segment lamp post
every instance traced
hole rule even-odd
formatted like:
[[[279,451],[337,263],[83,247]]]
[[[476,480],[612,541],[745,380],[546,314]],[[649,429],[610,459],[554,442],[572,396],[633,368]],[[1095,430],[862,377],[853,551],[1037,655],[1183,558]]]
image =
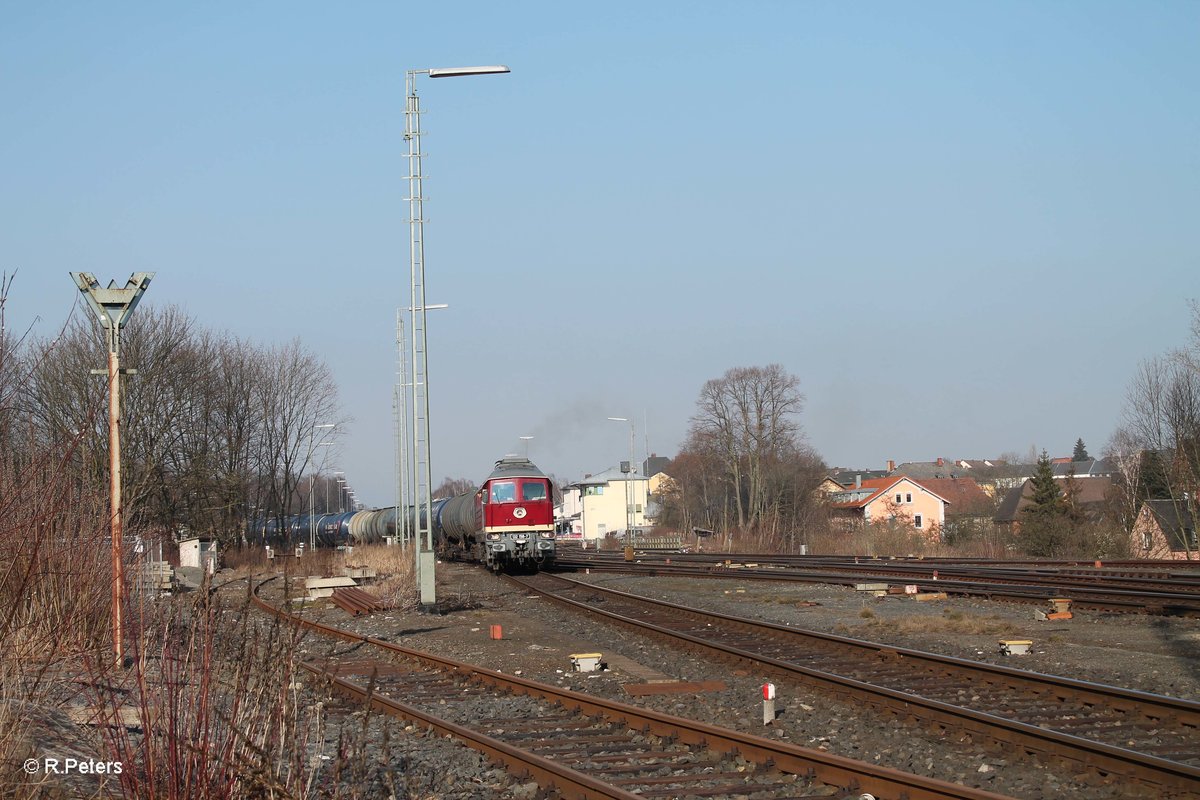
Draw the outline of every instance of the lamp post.
[[[325,513],[331,513],[331,508],[329,500],[329,484],[330,482],[327,478],[325,485]],[[344,475],[344,472],[340,471],[335,471],[332,473],[335,482],[342,480],[338,476]]]
[[[394,402],[396,438],[396,467],[397,489],[394,510],[396,535],[401,543],[407,543],[410,537],[408,510],[410,496],[416,497],[415,472],[412,467],[412,453],[414,440],[409,438],[407,415],[409,405],[406,390],[412,391],[413,381],[405,382],[404,377],[407,370],[407,362],[404,350],[403,311],[413,312],[413,306],[406,308],[398,308],[396,312],[396,334],[398,370]],[[449,304],[427,304],[422,308],[426,311],[449,308]]]
[[[634,453],[635,429],[633,420],[629,418],[617,417],[608,417],[610,421],[628,422],[630,426],[630,454],[629,461],[620,469],[626,476],[625,482],[626,496],[626,544],[632,544],[632,530],[635,522],[633,497],[632,476],[637,474],[634,464]]]
[[[119,288],[114,280],[104,289],[90,272],[69,273],[77,287],[105,330],[108,348],[108,366],[106,370],[92,370],[93,374],[107,375],[109,395],[111,553],[113,577],[111,590],[114,658],[119,663],[123,662],[123,645],[122,604],[124,592],[123,554],[122,541],[124,508],[122,500],[120,442],[120,374],[132,374],[134,370],[122,370],[119,365],[120,333],[130,318],[155,273],[134,273],[124,288]]]
[[[318,424],[313,426],[313,431],[310,435],[310,445],[305,461],[305,465],[309,470],[309,526],[309,552],[315,551],[316,543],[316,527],[314,484],[315,474],[313,470],[312,457],[316,447],[332,446],[333,442],[314,443],[316,429],[331,429],[336,428],[336,424],[330,423],[328,424]]]
[[[432,505],[426,318],[426,300],[423,223],[423,179],[421,147],[420,107],[416,88],[418,75],[427,75],[431,78],[454,77],[508,73],[508,66],[483,66],[407,70],[406,78],[405,139],[408,143],[410,258],[411,355],[413,442],[414,519],[418,541],[416,563],[422,605],[429,606],[436,602],[432,532]]]

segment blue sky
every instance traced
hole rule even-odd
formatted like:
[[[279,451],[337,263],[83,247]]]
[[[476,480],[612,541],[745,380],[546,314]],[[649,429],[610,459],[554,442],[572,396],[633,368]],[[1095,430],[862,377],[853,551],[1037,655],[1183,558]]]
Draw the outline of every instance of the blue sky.
[[[421,82],[425,146],[428,301],[452,306],[429,315],[434,476],[483,478],[496,458],[524,447],[541,467],[569,480],[627,458],[628,428],[605,417],[636,418],[638,453],[675,454],[702,384],[732,367],[777,362],[802,379],[808,440],[833,465],[881,468],[887,459],[982,458],[1035,445],[1065,455],[1079,436],[1098,452],[1118,421],[1126,383],[1140,361],[1187,341],[1187,299],[1200,295],[1200,7],[1197,3],[474,3],[0,3],[0,270],[17,271],[8,324],[51,336],[75,302],[69,270],[125,281],[133,271],[157,271],[146,304],[180,304],[210,326],[267,343],[299,338],[332,364],[352,424],[343,435],[338,464],[370,505],[392,502],[391,400],[394,309],[409,304],[402,77],[408,68],[504,63],[512,75]]]

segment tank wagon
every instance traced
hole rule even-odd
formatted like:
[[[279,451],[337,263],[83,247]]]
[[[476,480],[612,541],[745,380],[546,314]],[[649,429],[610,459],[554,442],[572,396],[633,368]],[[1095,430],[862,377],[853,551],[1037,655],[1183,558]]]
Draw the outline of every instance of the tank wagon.
[[[448,498],[433,499],[431,509],[435,547],[441,557],[479,561],[495,571],[542,568],[554,562],[556,549],[552,488],[549,478],[527,458],[508,456],[496,462],[495,468],[477,491]],[[397,509],[393,507],[338,514],[317,515],[317,546],[329,547],[378,542],[397,535]],[[285,543],[293,545],[309,542],[310,518],[306,515],[286,518],[280,524],[271,519],[256,527],[261,530],[266,543]],[[409,532],[416,530],[415,509],[403,508]]]

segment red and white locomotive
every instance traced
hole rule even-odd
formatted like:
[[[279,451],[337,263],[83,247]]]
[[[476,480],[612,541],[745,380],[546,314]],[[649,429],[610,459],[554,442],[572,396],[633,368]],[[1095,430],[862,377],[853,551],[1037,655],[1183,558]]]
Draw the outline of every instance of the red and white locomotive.
[[[525,457],[508,456],[496,462],[495,468],[478,491],[433,502],[434,532],[443,554],[476,560],[496,571],[521,568],[541,568],[553,562],[555,555],[555,531],[552,486],[549,478]]]
[[[556,547],[552,488],[550,479],[526,458],[509,456],[500,460],[478,491],[432,501],[431,515],[437,550],[444,556],[479,561],[493,570],[539,569],[554,562]],[[317,543],[322,546],[369,543],[400,535],[397,524],[397,511],[411,532],[417,528],[413,507],[399,509],[392,507],[316,517],[296,516],[285,518],[281,525],[272,520],[256,522],[254,528],[263,532],[264,542],[283,544],[304,541],[310,530],[317,530]]]

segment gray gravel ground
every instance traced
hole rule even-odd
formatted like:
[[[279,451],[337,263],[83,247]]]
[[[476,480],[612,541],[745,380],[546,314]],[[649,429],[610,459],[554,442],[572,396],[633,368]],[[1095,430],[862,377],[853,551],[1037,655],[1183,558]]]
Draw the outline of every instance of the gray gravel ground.
[[[318,612],[326,621],[416,648],[668,713],[685,716],[1018,797],[1124,798],[1140,796],[1128,786],[1098,786],[1026,761],[1015,761],[978,743],[953,741],[836,701],[777,678],[781,715],[769,729],[762,725],[759,689],[765,677],[673,650],[630,631],[590,619],[523,592],[481,570],[459,565],[439,566],[439,594],[448,613],[389,612],[355,619],[331,606]],[[632,592],[730,613],[909,647],[1194,699],[1200,696],[1200,621],[1084,612],[1067,622],[1037,622],[1031,606],[962,599],[920,604],[906,597],[869,598],[844,587],[721,579],[703,580],[595,574],[576,577]],[[326,722],[311,746],[313,796],[531,800],[539,794],[536,784],[514,777],[461,744],[410,725],[370,715],[306,682],[304,692]],[[39,753],[50,740],[61,750],[87,732],[54,715],[22,713]],[[625,684],[671,680],[724,680],[724,691],[631,697]],[[601,652],[613,669],[587,674],[571,672],[570,653]],[[1004,657],[997,652],[999,638],[1029,638],[1036,644],[1028,657]],[[94,796],[107,790],[88,780],[85,784],[45,786],[57,796]],[[309,657],[351,648],[310,634],[302,644]],[[503,715],[504,698],[479,706],[479,714]],[[503,639],[489,638],[491,625],[503,626]]]
[[[889,718],[878,717],[778,679],[781,715],[771,728],[763,727],[759,692],[763,677],[672,650],[632,632],[583,617],[523,593],[482,572],[447,564],[441,572],[441,595],[482,607],[436,616],[390,613],[344,622],[362,632],[541,681],[614,698],[653,709],[789,740],[802,745],[1020,797],[1067,796],[1109,798],[1138,796],[1129,786],[1098,786],[1031,762],[1017,762],[978,743],[952,741],[944,734],[928,734]],[[1200,644],[1200,626],[1194,621],[1118,615],[1081,615],[1066,623],[1035,622],[1032,607],[968,600],[919,603],[905,597],[868,598],[840,586],[594,575],[582,579],[673,601],[899,645],[1193,698],[1199,684],[1194,648]],[[622,686],[656,677],[665,679],[726,681],[726,691],[631,698]],[[608,672],[585,674],[571,672],[569,654],[596,651],[623,665]],[[1029,638],[1035,641],[1032,655],[1006,658],[998,653],[998,638]],[[490,640],[489,627],[502,624],[504,639]]]

